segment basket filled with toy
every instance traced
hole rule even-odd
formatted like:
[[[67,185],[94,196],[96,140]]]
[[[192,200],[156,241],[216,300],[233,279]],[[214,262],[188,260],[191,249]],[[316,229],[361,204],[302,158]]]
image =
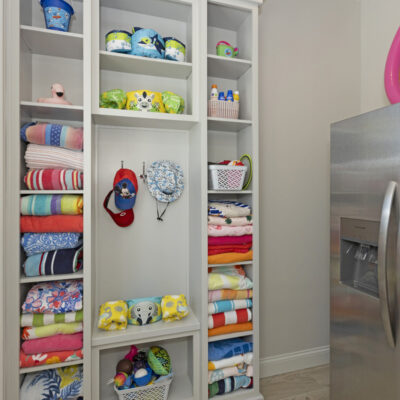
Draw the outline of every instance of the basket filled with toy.
[[[228,90],[226,98],[223,91],[218,93],[217,85],[213,84],[212,87],[210,99],[208,102],[208,116],[218,118],[239,119],[239,91],[235,90],[234,93],[232,90]]]
[[[247,171],[247,167],[239,160],[227,160],[217,163],[210,163],[208,167],[209,173],[209,189],[214,190],[242,190],[244,183],[245,176]]]
[[[119,400],[166,400],[168,397],[169,389],[173,379],[173,376],[170,357],[166,349],[158,346],[153,346],[146,350],[139,351],[136,346],[131,346],[130,352],[123,359],[119,361],[116,367],[116,374],[114,378],[114,388]]]

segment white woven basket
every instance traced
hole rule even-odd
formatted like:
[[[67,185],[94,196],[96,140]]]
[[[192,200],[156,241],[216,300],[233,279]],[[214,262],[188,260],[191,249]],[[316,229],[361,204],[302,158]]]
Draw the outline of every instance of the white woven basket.
[[[247,166],[238,166],[216,165],[209,165],[209,189],[214,190],[242,190],[247,169]]]
[[[234,119],[239,119],[239,102],[235,102],[218,100],[208,100],[208,116],[211,117],[223,118]]]
[[[169,391],[170,385],[173,379],[173,375],[170,376],[163,379],[159,382],[156,382],[151,385],[122,390],[118,390],[114,385],[114,389],[118,396],[119,400],[167,400]]]

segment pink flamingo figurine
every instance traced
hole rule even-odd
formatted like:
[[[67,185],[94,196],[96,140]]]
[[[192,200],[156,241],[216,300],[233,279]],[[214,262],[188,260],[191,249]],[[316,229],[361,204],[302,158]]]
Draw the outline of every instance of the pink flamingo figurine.
[[[73,104],[72,103],[64,99],[64,95],[65,91],[64,87],[60,84],[59,83],[56,83],[52,84],[51,89],[52,97],[50,98],[39,98],[37,101],[41,103],[62,104],[69,105]]]

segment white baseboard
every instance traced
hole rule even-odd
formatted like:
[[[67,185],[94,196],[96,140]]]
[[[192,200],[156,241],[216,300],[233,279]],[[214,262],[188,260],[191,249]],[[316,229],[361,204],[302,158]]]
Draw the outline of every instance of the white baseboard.
[[[291,353],[287,353],[275,356],[268,357],[260,359],[261,369],[261,378],[268,377],[276,375],[313,367],[330,363],[329,362],[329,358],[330,350],[329,345],[305,350]]]

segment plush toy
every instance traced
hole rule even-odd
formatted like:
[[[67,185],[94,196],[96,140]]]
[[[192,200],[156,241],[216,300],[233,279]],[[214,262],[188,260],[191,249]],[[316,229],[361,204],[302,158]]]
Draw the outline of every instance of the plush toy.
[[[148,352],[147,359],[149,365],[155,374],[163,376],[168,375],[171,371],[171,361],[170,357],[168,353],[164,348],[157,346],[152,346]]]
[[[65,90],[63,86],[62,85],[58,83],[54,83],[51,87],[52,98],[39,98],[37,101],[41,103],[60,104],[69,105],[73,104],[72,103],[64,99]]]
[[[121,388],[124,387],[126,382],[128,378],[128,374],[127,374],[123,372],[119,372],[115,375],[114,379],[114,383],[117,388]]]
[[[117,374],[121,372],[124,373],[128,374],[126,375],[131,375],[133,370],[133,365],[131,360],[125,358],[121,360],[117,363],[116,370]]]
[[[136,356],[137,356],[138,352],[138,350],[136,346],[132,345],[130,351],[124,358],[131,361],[131,363]]]
[[[151,381],[152,377],[152,370],[149,366],[146,361],[142,360],[138,360],[133,362],[133,379],[134,383],[138,386],[146,386]]]

